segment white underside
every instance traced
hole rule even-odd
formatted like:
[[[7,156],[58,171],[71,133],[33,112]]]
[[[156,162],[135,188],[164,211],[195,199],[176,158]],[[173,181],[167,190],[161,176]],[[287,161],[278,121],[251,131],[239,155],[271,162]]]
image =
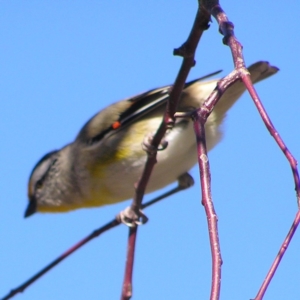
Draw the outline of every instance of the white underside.
[[[150,181],[147,186],[146,193],[160,189],[177,180],[179,176],[190,170],[197,162],[197,157],[196,140],[193,128],[193,124],[190,120],[185,126],[176,126],[167,134],[165,139],[168,141],[168,145],[166,149],[157,153],[157,162],[151,175]],[[136,157],[123,161],[122,164],[118,163],[110,166],[105,181],[106,188],[109,192],[113,202],[132,198],[134,191],[134,184],[142,174],[146,159],[146,155],[138,158]],[[209,126],[209,121],[206,127],[206,135],[207,147],[209,151],[220,139],[221,134],[215,126]],[[161,121],[161,117],[156,120],[151,120],[156,129]]]

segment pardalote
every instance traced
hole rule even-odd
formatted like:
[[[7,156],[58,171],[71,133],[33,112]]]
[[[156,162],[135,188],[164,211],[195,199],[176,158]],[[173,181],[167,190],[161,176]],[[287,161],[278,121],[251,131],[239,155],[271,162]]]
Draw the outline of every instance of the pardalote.
[[[28,185],[28,193],[29,203],[25,214],[25,218],[36,212],[64,212],[87,207],[95,207],[115,203],[131,198],[134,193],[134,184],[141,175],[147,155],[141,146],[146,135],[155,132],[161,122],[168,97],[169,86],[164,86],[115,103],[103,109],[89,120],[82,128],[74,141],[59,150],[50,152],[40,159],[31,173]],[[174,128],[164,136],[168,144],[166,149],[158,152],[157,161],[150,179],[146,192],[151,192],[162,188],[175,181],[183,174],[189,171],[197,163],[196,142],[192,121],[187,119],[177,119]],[[224,94],[209,117],[206,124],[206,141],[208,150],[212,149],[220,140],[222,135],[221,126],[227,112],[245,91],[244,83],[236,82]],[[206,99],[218,83],[216,79],[208,81],[197,79],[186,84],[182,93],[178,111],[189,111],[193,108],[198,108]],[[279,69],[266,62],[261,61],[251,65],[248,69],[251,75],[252,82],[256,83],[276,73]]]

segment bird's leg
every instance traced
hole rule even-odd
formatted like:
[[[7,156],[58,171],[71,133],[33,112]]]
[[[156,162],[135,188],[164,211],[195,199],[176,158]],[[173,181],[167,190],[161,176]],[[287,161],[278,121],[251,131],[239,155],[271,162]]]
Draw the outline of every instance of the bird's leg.
[[[143,209],[170,196],[178,192],[186,189],[194,185],[194,180],[192,176],[188,173],[183,173],[185,174],[180,175],[178,179],[178,186],[165,193],[147,202],[142,205],[142,209]],[[135,211],[131,206],[129,206],[117,216],[117,219],[124,224],[130,227],[134,226],[134,224],[138,225],[145,224],[148,220],[147,216],[142,212],[142,210]]]

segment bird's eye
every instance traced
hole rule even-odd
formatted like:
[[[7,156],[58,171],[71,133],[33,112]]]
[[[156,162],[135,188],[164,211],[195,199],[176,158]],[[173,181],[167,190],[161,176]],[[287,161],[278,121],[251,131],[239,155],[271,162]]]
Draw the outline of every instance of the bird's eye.
[[[43,185],[43,184],[42,180],[38,180],[36,183],[35,187],[37,188],[35,189],[41,189]]]

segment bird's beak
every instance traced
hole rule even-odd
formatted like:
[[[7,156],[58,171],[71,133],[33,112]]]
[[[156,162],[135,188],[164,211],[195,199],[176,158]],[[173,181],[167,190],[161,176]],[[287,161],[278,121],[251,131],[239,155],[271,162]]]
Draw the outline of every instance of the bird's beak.
[[[26,218],[32,215],[36,212],[37,204],[36,200],[35,199],[31,199],[29,202],[25,212],[24,217]]]

